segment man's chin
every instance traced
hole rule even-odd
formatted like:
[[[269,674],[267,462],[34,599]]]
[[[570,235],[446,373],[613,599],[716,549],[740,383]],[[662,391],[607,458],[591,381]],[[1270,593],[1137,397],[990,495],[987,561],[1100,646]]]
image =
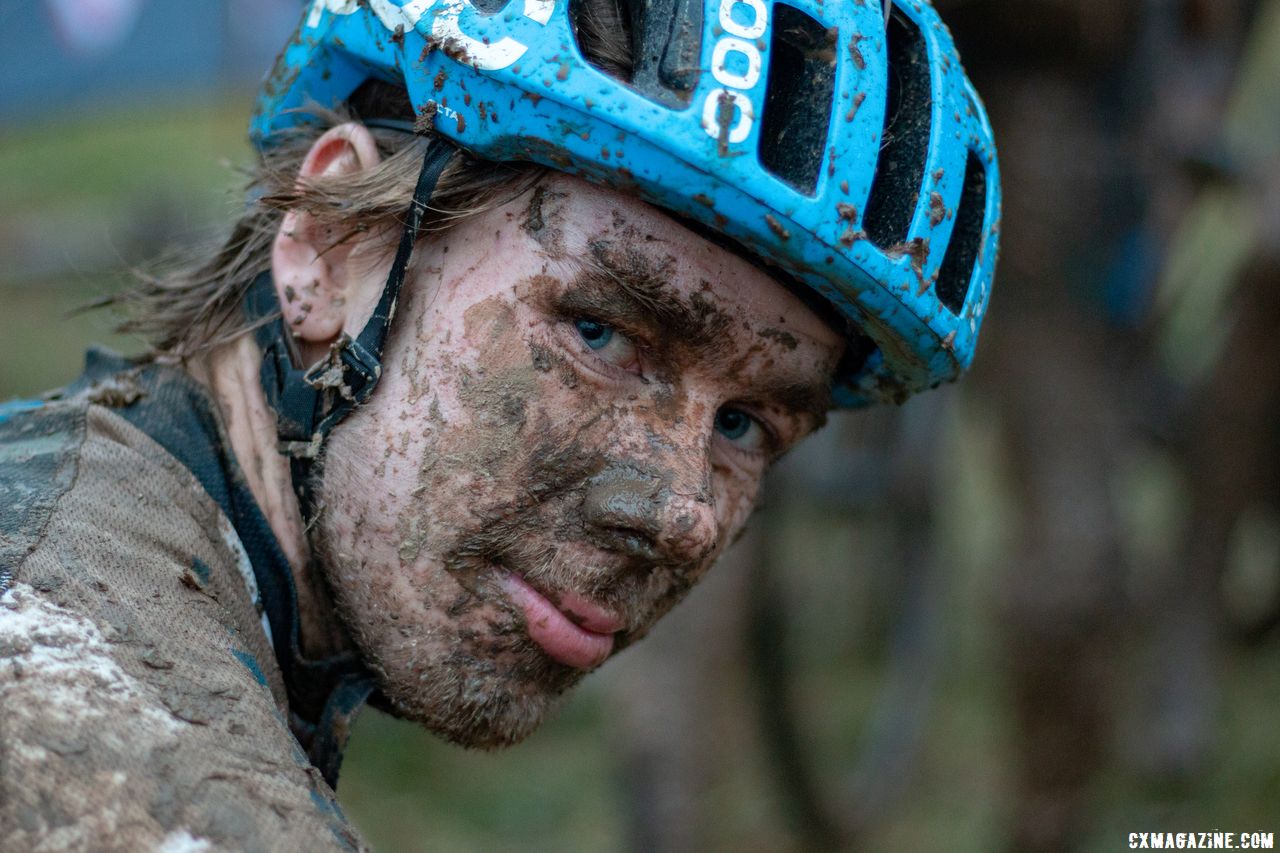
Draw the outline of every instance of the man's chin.
[[[426,675],[421,686],[413,690],[384,671],[378,679],[390,711],[398,717],[417,723],[441,738],[467,748],[494,750],[517,744],[533,733],[558,703],[561,696],[585,674],[553,664],[539,679],[521,677],[489,667],[482,673],[451,668],[442,672]]]

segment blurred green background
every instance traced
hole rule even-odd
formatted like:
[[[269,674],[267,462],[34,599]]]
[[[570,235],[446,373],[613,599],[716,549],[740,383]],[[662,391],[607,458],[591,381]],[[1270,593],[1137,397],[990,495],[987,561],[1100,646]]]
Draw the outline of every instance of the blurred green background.
[[[991,32],[999,2],[943,3],[996,123],[1006,175],[1005,259],[975,379],[894,412],[843,415],[778,474],[753,531],[655,635],[593,676],[530,741],[497,755],[463,751],[371,710],[359,719],[338,792],[347,811],[377,850],[1118,850],[1132,831],[1280,831],[1280,659],[1273,617],[1280,599],[1280,533],[1271,447],[1280,436],[1264,364],[1276,353],[1239,318],[1275,318],[1277,198],[1261,174],[1280,165],[1271,59],[1280,54],[1277,4],[1169,4],[1165,12],[1180,34],[1138,51],[1131,29],[1153,25],[1127,5],[1078,25],[1071,3],[1038,5],[1023,34],[1065,28],[1078,35],[1063,57],[1020,53],[1012,35]],[[241,207],[251,84],[194,96],[132,98],[74,115],[29,112],[0,124],[0,398],[37,394],[73,378],[90,341],[137,353],[145,344],[111,333],[111,315],[68,313],[128,280],[130,268],[168,249],[217,241]],[[1191,58],[1200,62],[1198,75],[1164,73]],[[1265,436],[1250,457],[1238,435]]]

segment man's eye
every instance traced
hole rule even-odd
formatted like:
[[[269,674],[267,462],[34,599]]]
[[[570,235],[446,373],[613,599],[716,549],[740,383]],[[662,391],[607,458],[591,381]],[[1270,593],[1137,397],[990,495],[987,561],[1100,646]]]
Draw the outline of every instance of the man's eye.
[[[740,409],[727,406],[718,411],[715,418],[715,430],[742,449],[754,451],[763,449],[766,443],[767,437],[765,430],[755,418]]]
[[[579,334],[588,347],[607,362],[625,368],[630,368],[636,360],[636,347],[628,337],[618,332],[609,325],[586,319],[576,319],[575,324]]]

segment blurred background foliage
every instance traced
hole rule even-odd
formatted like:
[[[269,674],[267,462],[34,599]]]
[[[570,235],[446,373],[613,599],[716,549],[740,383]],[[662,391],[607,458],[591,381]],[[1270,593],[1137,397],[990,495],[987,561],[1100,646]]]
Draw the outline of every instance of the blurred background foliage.
[[[1280,3],[1275,0],[938,0],[995,124],[1005,178],[1004,254],[984,343],[972,378],[894,410],[843,415],[779,468],[751,532],[654,636],[595,674],[529,742],[497,755],[462,751],[370,710],[357,725],[339,793],[351,816],[378,850],[1117,850],[1133,831],[1280,830],[1280,653],[1280,403],[1280,260]],[[255,80],[296,19],[296,0],[227,0],[194,6],[177,0],[18,0],[0,6],[0,49],[9,71],[0,92],[0,398],[38,393],[72,378],[89,341],[136,353],[143,343],[112,334],[111,317],[70,311],[126,281],[131,265],[220,237],[242,204],[245,128]]]

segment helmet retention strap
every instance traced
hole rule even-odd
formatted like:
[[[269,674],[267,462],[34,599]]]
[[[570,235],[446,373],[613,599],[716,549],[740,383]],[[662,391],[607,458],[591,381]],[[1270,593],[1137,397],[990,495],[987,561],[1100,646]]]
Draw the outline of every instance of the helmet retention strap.
[[[332,428],[370,397],[381,375],[385,345],[416,240],[439,178],[457,150],[450,142],[436,136],[429,143],[391,268],[380,298],[363,330],[354,338],[344,332],[334,341],[327,356],[308,368],[299,368],[290,331],[286,328],[270,271],[263,272],[248,290],[245,307],[250,320],[257,321],[256,340],[264,352],[260,378],[269,405],[277,414],[278,451],[290,458],[292,479],[306,525],[310,525],[319,509],[308,483],[311,468]]]

